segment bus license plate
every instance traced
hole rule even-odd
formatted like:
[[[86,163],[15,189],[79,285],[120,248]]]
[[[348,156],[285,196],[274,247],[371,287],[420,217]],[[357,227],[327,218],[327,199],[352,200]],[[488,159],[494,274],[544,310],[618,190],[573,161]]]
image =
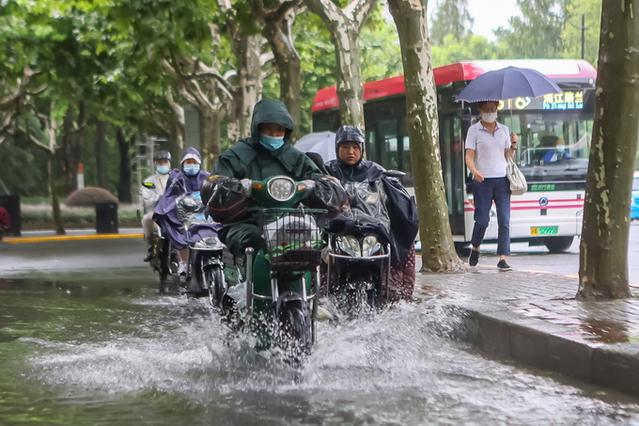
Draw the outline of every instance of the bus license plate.
[[[532,226],[534,227],[530,227],[530,232],[531,236],[538,236],[557,235],[558,233],[558,226]]]

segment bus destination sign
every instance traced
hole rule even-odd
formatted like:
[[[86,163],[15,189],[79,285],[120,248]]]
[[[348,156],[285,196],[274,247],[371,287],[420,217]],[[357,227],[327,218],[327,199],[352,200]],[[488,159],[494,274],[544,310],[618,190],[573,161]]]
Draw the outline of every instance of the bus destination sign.
[[[549,94],[543,96],[543,110],[572,110],[583,109],[583,91],[565,91],[561,93]]]
[[[584,108],[584,90],[578,90],[576,91],[566,91],[559,93],[548,94],[538,98],[522,97],[500,101],[498,109],[515,110],[580,110]]]

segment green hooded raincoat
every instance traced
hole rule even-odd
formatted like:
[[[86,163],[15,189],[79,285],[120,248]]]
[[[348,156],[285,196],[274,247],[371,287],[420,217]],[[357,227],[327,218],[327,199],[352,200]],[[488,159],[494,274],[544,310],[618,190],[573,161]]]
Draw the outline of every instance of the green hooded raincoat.
[[[263,180],[269,177],[277,175],[285,175],[297,180],[309,179],[315,173],[321,173],[315,164],[303,153],[288,143],[289,138],[294,128],[294,123],[284,104],[278,101],[262,100],[255,105],[252,118],[251,129],[251,137],[240,140],[230,148],[221,154],[214,168],[214,174],[241,179]],[[220,233],[220,238],[235,255],[241,255],[244,248],[251,246],[257,248],[262,244],[260,231],[256,225],[249,223],[239,223],[224,227]],[[277,123],[286,129],[284,146],[274,151],[270,151],[261,145],[259,141],[259,126],[263,123]]]

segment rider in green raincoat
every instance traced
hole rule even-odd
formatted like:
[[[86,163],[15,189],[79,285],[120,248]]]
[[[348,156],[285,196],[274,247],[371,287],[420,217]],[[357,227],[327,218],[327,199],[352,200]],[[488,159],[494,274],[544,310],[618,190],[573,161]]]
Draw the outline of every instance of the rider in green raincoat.
[[[262,100],[255,105],[253,112],[251,127],[251,136],[237,142],[230,148],[221,154],[214,168],[214,174],[239,179],[263,180],[276,175],[286,175],[297,181],[311,178],[313,174],[321,173],[317,166],[303,153],[288,143],[291,134],[294,128],[294,123],[284,104],[278,101]],[[225,225],[218,235],[234,255],[242,256],[244,248],[251,246],[257,249],[264,244],[260,234],[260,230],[249,218],[237,223]]]

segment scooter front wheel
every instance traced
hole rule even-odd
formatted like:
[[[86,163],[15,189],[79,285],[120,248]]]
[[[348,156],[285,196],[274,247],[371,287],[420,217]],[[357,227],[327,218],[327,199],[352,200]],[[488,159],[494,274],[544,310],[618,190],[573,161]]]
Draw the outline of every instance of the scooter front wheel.
[[[309,310],[304,302],[289,302],[282,306],[279,315],[279,347],[284,350],[287,361],[293,364],[300,364],[306,356],[310,354],[313,342],[313,319]]]
[[[205,271],[204,275],[208,289],[210,302],[215,307],[220,307],[224,296],[226,292],[226,286],[224,274],[221,268],[215,267]]]

